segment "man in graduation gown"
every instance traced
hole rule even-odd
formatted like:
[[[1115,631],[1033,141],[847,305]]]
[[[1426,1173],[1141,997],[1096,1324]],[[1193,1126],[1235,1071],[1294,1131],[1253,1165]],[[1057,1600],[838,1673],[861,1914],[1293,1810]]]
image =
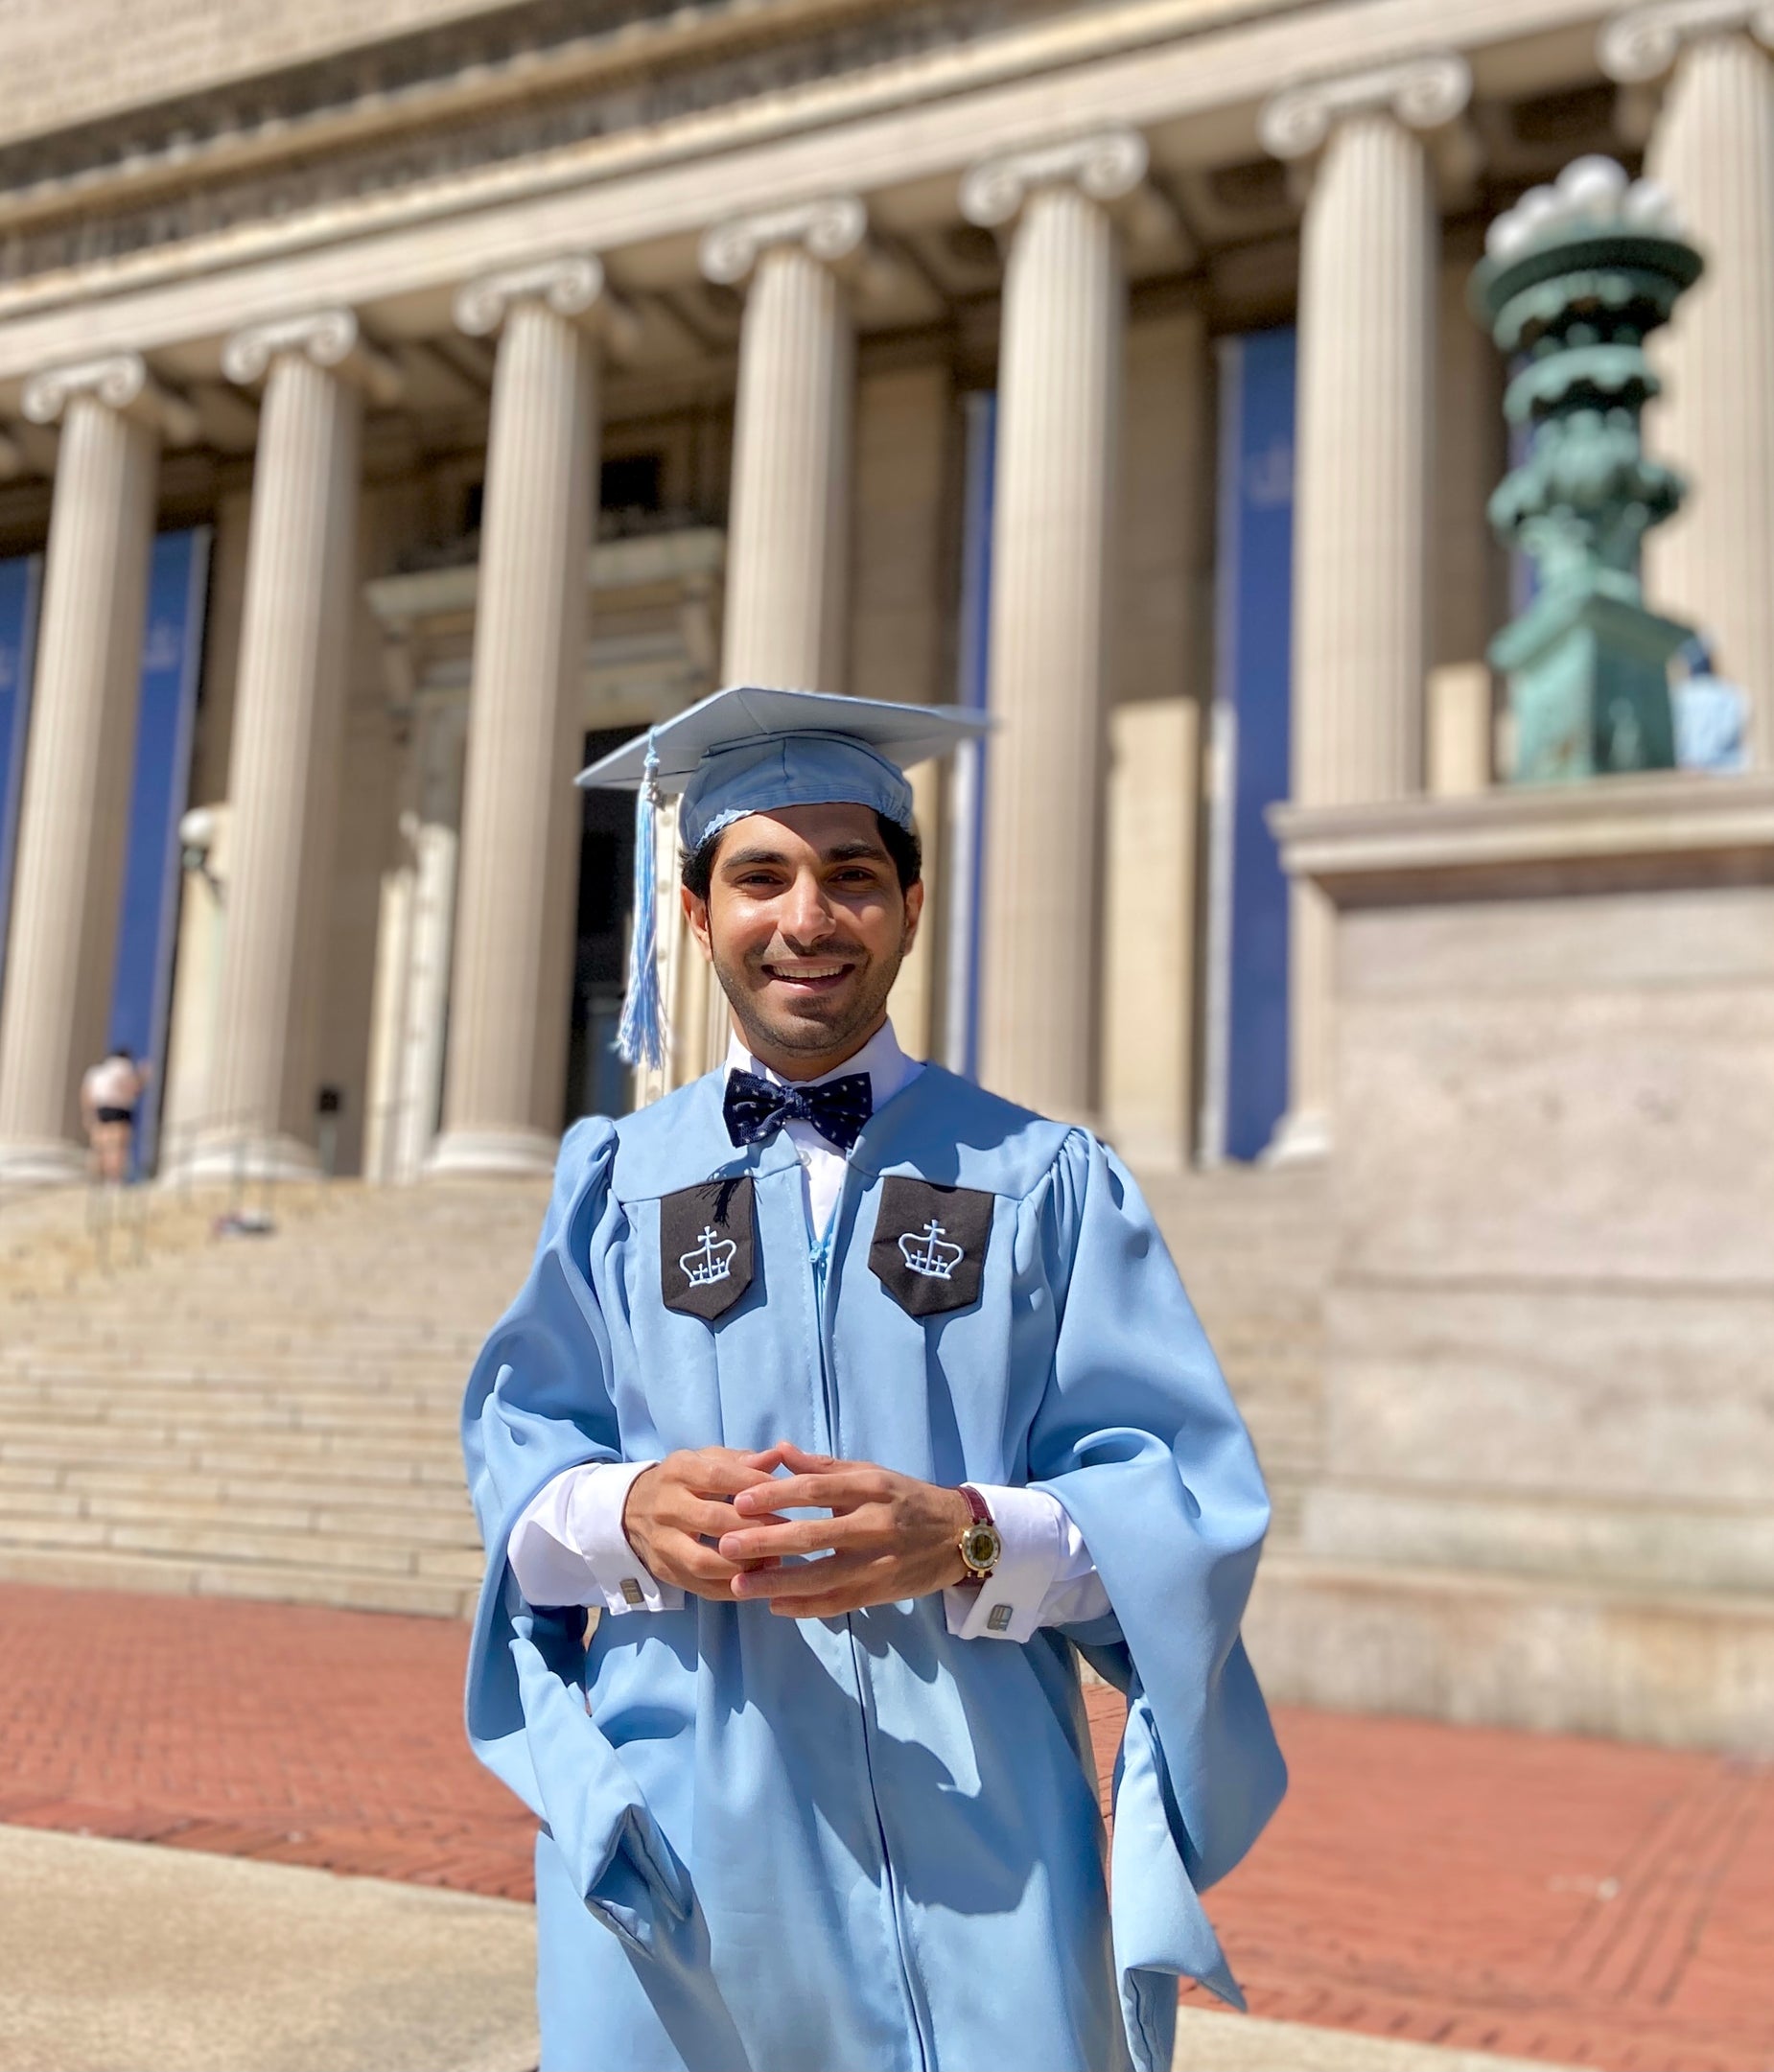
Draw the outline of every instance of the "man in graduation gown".
[[[904,765],[940,751],[977,722],[966,713],[744,688],[717,694],[585,775],[641,787],[644,849],[659,790],[681,789],[685,908],[734,1010],[734,1046],[723,1067],[638,1113],[569,1131],[530,1277],[485,1346],[467,1389],[463,1441],[489,1563],[473,1639],[466,1711],[475,1750],[535,1811],[542,2066],[549,2072],[1156,2072],[1170,2065],[1179,1974],[1239,1997],[1197,1895],[1244,1855],[1280,1797],[1285,1776],[1238,1632],[1269,1511],[1251,1446],[1153,1220],[1128,1172],[1090,1132],[1035,1115],[898,1048],[885,1004],[923,900]],[[1081,1658],[1128,1694],[1109,1855],[1080,1687]],[[643,886],[626,1035],[642,1054],[657,1048],[653,922]]]

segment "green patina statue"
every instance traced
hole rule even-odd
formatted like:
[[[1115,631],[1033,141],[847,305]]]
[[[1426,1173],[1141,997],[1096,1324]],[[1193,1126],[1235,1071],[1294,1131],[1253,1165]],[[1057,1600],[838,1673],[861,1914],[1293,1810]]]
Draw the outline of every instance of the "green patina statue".
[[[1668,664],[1692,629],[1646,609],[1637,565],[1643,536],[1676,511],[1686,488],[1680,476],[1643,452],[1641,412],[1660,386],[1644,343],[1703,269],[1700,256],[1679,234],[1668,195],[1648,181],[1629,184],[1622,168],[1603,158],[1584,158],[1568,167],[1555,188],[1537,188],[1490,227],[1486,256],[1471,278],[1470,301],[1513,369],[1504,404],[1509,423],[1527,433],[1527,454],[1494,492],[1487,510],[1498,535],[1526,552],[1536,568],[1536,595],[1489,646],[1489,660],[1506,678],[1514,725],[1513,781],[1547,781],[1673,766],[1675,759]]]

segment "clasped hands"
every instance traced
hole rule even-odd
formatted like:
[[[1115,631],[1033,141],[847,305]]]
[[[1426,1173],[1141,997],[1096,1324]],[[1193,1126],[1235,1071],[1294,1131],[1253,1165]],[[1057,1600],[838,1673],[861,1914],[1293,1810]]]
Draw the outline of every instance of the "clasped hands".
[[[764,1599],[774,1614],[799,1618],[829,1618],[869,1606],[920,1596],[960,1582],[966,1573],[957,1546],[972,1516],[963,1494],[868,1463],[811,1455],[784,1440],[764,1452],[747,1454],[722,1447],[675,1452],[633,1479],[621,1520],[629,1545],[655,1579],[711,1600]],[[829,1516],[787,1520],[782,1512],[819,1509]]]

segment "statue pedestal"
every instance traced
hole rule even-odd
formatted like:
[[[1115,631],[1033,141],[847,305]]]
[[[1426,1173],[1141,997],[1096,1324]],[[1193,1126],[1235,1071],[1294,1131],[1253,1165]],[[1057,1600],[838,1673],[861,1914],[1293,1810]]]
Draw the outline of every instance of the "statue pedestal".
[[[1678,1742],[1774,1750],[1774,778],[1655,776],[1338,810],[1275,809],[1286,867],[1322,888],[1336,910],[1335,1259],[1326,1319],[1324,1471],[1306,1496],[1299,1544],[1266,1564],[1250,1635],[1265,1684],[1278,1698]]]
[[[1608,570],[1594,578],[1546,593],[1491,642],[1489,661],[1506,676],[1515,729],[1514,776],[1521,782],[1558,781],[1672,768],[1676,759],[1667,664],[1691,636],[1691,628],[1648,611],[1636,600],[1636,584],[1621,583],[1634,594],[1616,594],[1609,587]]]

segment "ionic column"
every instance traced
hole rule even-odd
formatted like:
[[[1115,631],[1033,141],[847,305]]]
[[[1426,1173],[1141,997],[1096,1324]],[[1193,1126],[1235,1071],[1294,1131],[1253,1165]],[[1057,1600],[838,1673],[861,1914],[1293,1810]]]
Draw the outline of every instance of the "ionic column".
[[[1282,159],[1315,160],[1303,224],[1299,291],[1292,642],[1292,798],[1306,804],[1371,803],[1420,789],[1425,686],[1436,213],[1427,132],[1445,131],[1468,103],[1471,77],[1462,59],[1446,56],[1292,87],[1266,105],[1259,127],[1264,146]],[[1320,892],[1296,881],[1290,907],[1290,1106],[1271,1152],[1276,1157],[1320,1155],[1330,1145],[1332,1057],[1332,915]]]
[[[746,290],[739,355],[723,645],[724,682],[842,691],[854,388],[854,345],[843,269],[863,251],[867,219],[860,200],[843,196],[716,225],[703,237],[700,259],[707,279]]]
[[[1672,192],[1686,230],[1705,253],[1706,271],[1659,342],[1666,393],[1646,416],[1657,451],[1689,477],[1691,494],[1675,519],[1647,536],[1644,552],[1647,600],[1711,635],[1720,673],[1744,686],[1750,700],[1750,754],[1759,766],[1774,765],[1774,12],[1743,0],[1671,0],[1633,11],[1610,23],[1599,39],[1602,68],[1622,83],[1668,81],[1646,151],[1646,171]]]
[[[86,1166],[79,1110],[80,1078],[107,1045],[161,421],[171,403],[156,390],[140,357],[122,354],[39,375],[23,392],[23,412],[34,424],[62,423],[49,531],[35,683],[0,1012],[0,1179],[13,1184],[76,1179]]]
[[[349,639],[357,606],[357,521],[362,398],[365,388],[389,401],[399,387],[392,368],[365,346],[350,311],[331,310],[238,333],[223,345],[222,370],[235,384],[264,383],[254,476],[229,776],[232,857],[209,1113],[195,1160],[199,1171],[298,1176],[317,1169],[314,1145],[323,949]]]
[[[588,553],[597,476],[599,329],[612,314],[599,261],[579,254],[544,267],[489,277],[464,288],[455,304],[457,325],[477,338],[498,334],[476,619],[443,1128],[431,1163],[433,1174],[548,1172],[558,1146],[564,1110],[579,803],[572,779],[580,762]]]
[[[394,1068],[394,1178],[418,1177],[430,1158],[441,1109],[461,816],[466,701],[457,697],[447,702],[430,700],[421,720],[419,802],[411,831],[413,869],[407,953],[404,1018]]]
[[[845,688],[855,393],[849,276],[866,258],[867,212],[855,197],[842,195],[721,222],[705,233],[700,251],[701,271],[712,283],[744,289],[729,521],[721,682],[840,692]],[[686,930],[671,953],[677,980],[667,1084],[685,1084],[717,1060],[727,1044],[728,1009]]]
[[[999,366],[989,698],[997,726],[988,744],[980,1050],[982,1081],[997,1092],[1054,1115],[1085,1116],[1095,1106],[1101,952],[1101,830],[1108,671],[1107,617],[1126,293],[1118,233],[1109,206],[1139,188],[1148,159],[1139,135],[1119,129],[976,166],[961,186],[961,211],[973,223],[1009,229]]]

